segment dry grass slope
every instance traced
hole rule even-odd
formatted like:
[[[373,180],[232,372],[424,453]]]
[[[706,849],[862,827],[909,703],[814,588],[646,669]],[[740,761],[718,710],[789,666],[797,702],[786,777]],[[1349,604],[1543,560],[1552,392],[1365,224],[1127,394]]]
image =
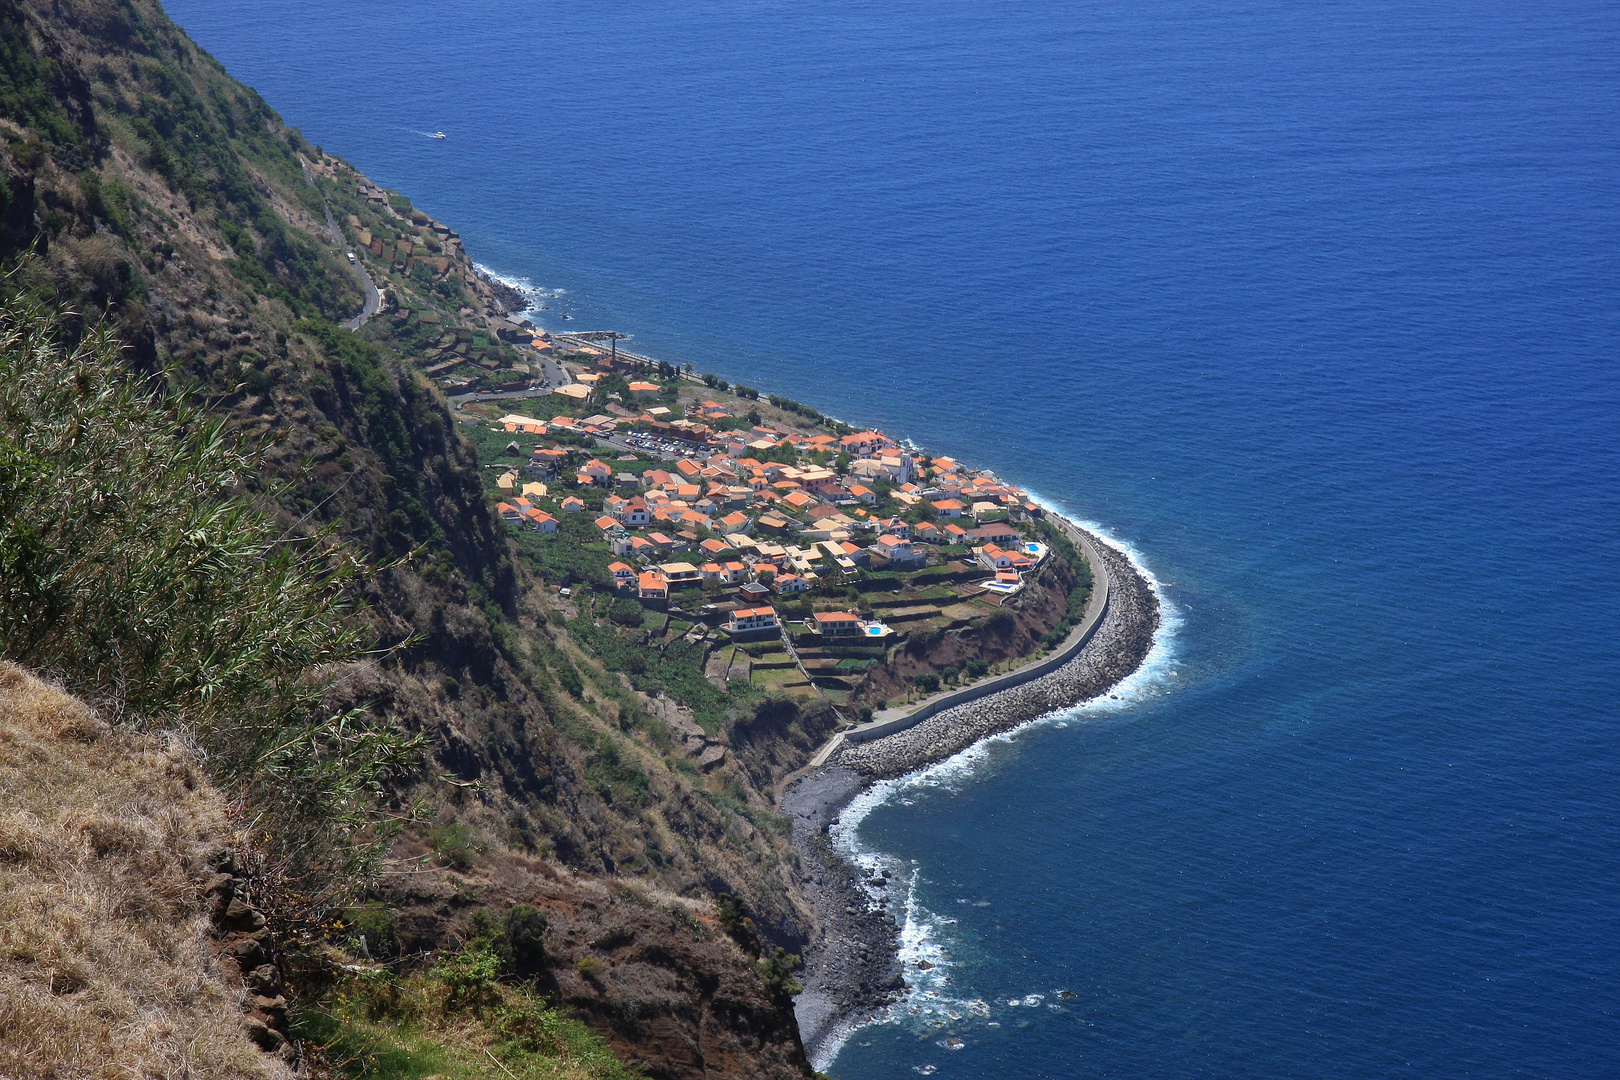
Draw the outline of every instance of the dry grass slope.
[[[203,782],[181,748],[112,731],[79,701],[9,664],[0,664],[0,1076],[20,1078],[277,1078],[291,1075],[277,1060],[254,1049],[243,1033],[243,991],[220,978],[209,945],[209,922],[198,884],[226,829],[223,800]]]

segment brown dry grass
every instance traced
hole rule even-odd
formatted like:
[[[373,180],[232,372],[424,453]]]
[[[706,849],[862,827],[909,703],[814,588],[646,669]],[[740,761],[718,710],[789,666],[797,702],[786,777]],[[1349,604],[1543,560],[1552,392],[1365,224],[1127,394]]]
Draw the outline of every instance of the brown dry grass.
[[[200,880],[227,827],[221,797],[205,785],[181,748],[112,731],[82,703],[8,664],[0,663],[0,1077],[21,1078],[277,1078],[291,1075],[280,1063],[255,1049],[244,1036],[241,987],[228,985],[215,968]]]

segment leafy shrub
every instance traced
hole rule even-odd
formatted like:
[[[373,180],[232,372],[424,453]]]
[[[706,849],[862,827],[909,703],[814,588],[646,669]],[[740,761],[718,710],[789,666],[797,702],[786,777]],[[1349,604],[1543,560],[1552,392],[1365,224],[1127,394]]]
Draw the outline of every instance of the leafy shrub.
[[[626,626],[640,626],[643,618],[643,607],[638,601],[626,597],[615,600],[609,609],[609,618],[615,623]]]
[[[940,679],[938,675],[930,672],[924,672],[913,677],[913,683],[922,693],[932,693],[938,690],[940,686]]]
[[[754,921],[747,916],[745,907],[740,899],[728,893],[718,893],[715,898],[715,907],[720,924],[729,936],[751,955],[758,955],[762,949]]]
[[[756,969],[773,999],[784,1004],[790,1002],[793,996],[801,992],[803,988],[791,975],[803,962],[799,955],[788,953],[783,947],[776,947],[756,963]]]
[[[468,948],[444,960],[435,968],[434,973],[446,986],[446,1004],[448,1008],[465,1007],[477,1007],[495,998],[495,984],[500,968],[499,958],[487,948]]]
[[[984,676],[989,671],[989,663],[981,659],[975,659],[967,662],[966,666],[966,671],[969,677],[976,679]]]
[[[394,912],[382,903],[374,902],[352,910],[346,913],[345,920],[356,947],[360,947],[363,939],[363,949],[371,958],[384,959],[398,955],[399,947]]]
[[[0,303],[0,655],[51,674],[123,723],[182,730],[205,750],[210,772],[250,806],[255,838],[276,872],[303,879],[302,890],[328,903],[375,867],[391,820],[379,791],[388,778],[413,764],[418,744],[362,710],[332,715],[320,702],[344,664],[364,658],[371,637],[354,616],[356,586],[369,569],[328,533],[301,539],[286,532],[244,485],[257,472],[258,456],[160,380],[143,380],[120,363],[118,344],[104,327],[71,348],[62,344],[60,314],[23,300]]]
[[[544,913],[527,904],[515,904],[498,918],[486,908],[473,913],[471,944],[494,955],[499,962],[499,975],[525,981],[538,974],[545,966],[546,954],[543,938],[548,926],[548,918]]]
[[[471,867],[474,857],[481,849],[475,834],[466,826],[457,821],[436,827],[430,834],[428,840],[436,855],[448,866],[464,871]]]

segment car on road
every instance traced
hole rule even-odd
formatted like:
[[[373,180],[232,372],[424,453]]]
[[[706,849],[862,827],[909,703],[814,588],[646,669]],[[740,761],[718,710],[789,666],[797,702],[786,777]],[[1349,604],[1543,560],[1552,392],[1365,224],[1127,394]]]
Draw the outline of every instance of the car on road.
[[[346,253],[347,260],[352,264],[357,264],[357,260],[355,255],[352,251]]]

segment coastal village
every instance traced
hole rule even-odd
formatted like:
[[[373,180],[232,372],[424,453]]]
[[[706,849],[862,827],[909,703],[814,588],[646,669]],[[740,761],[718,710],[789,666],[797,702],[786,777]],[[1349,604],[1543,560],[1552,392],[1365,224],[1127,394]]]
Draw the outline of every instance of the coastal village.
[[[375,300],[351,328],[396,350],[442,389],[477,451],[488,497],[529,569],[552,591],[572,635],[645,692],[676,698],[711,733],[732,707],[771,693],[831,701],[846,723],[1026,664],[1053,649],[1080,620],[1093,577],[1087,560],[1026,492],[946,456],[930,456],[882,431],[855,429],[795,401],[617,349],[621,333],[544,331],[522,316],[560,296],[521,290],[476,267],[456,232],[334,158],[303,160],[305,178],[324,192],[328,229]]]
[[[462,409],[477,416],[498,516],[525,539],[520,548],[572,547],[575,559],[537,558],[566,597],[654,647],[676,641],[703,647],[703,677],[719,691],[738,686],[830,700],[864,717],[897,701],[984,676],[1006,659],[964,658],[958,663],[894,665],[897,653],[924,654],[947,634],[984,626],[1038,580],[1052,554],[1040,509],[1025,492],[946,457],[929,458],[880,431],[850,430],[791,402],[663,366],[659,370],[536,332],[525,348],[541,356],[559,354],[571,381],[511,412],[502,403],[465,403]]]
[[[356,260],[380,289],[379,315],[364,332],[392,344],[444,390],[479,456],[488,498],[528,567],[551,591],[573,637],[646,692],[672,698],[711,734],[739,709],[772,694],[828,700],[848,723],[1016,667],[1057,644],[1078,620],[1090,575],[1084,560],[1025,492],[948,457],[930,457],[884,432],[854,429],[797,402],[617,349],[617,334],[548,332],[512,313],[556,297],[524,295],[476,270],[455,232],[355,174],[350,187],[334,172],[346,211],[342,230]]]

